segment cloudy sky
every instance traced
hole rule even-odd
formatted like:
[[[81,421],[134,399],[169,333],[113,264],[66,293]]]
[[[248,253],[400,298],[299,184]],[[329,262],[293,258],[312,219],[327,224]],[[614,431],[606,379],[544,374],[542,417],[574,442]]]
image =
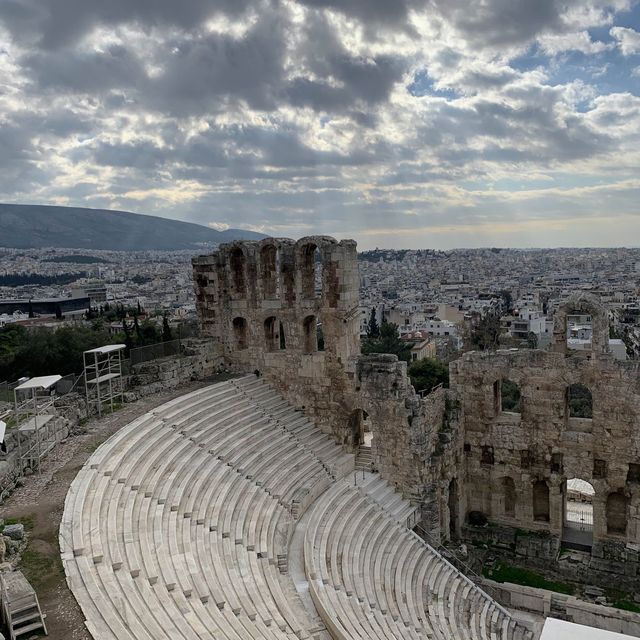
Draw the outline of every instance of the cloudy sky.
[[[633,0],[39,0],[0,1],[0,201],[123,209],[208,224],[218,228],[241,227],[290,238],[317,232],[357,239],[361,247],[640,245],[640,3]]]

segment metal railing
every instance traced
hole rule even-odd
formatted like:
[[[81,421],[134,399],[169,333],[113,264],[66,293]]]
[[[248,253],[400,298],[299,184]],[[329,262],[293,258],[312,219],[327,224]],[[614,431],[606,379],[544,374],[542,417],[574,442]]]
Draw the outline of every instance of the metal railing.
[[[153,344],[131,349],[130,354],[130,360],[131,366],[133,366],[149,361],[172,356],[181,356],[182,351],[181,346],[181,339]]]
[[[71,392],[84,393],[84,377],[82,374],[77,376],[74,374],[69,374],[62,377],[55,387],[56,395],[61,396],[66,395]]]
[[[497,607],[508,617],[512,617],[510,613],[500,604],[497,590],[486,584],[485,580],[470,567],[443,545],[435,540],[424,528],[419,525],[415,525],[413,532],[421,539],[425,542],[446,562],[452,566],[461,577],[471,584],[486,597],[494,601]],[[416,530],[419,530],[419,536]]]

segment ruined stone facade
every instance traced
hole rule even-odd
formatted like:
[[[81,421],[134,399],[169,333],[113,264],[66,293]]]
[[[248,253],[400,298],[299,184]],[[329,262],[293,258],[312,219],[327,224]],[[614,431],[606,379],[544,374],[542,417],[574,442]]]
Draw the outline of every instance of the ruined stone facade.
[[[563,538],[568,479],[579,478],[593,485],[593,528],[589,571],[635,579],[640,569],[640,391],[638,363],[619,363],[608,352],[608,326],[606,310],[585,294],[573,298],[557,313],[553,344],[549,350],[514,350],[466,354],[450,365],[451,387],[419,398],[410,383],[405,364],[393,356],[360,356],[358,301],[359,283],[355,242],[315,236],[299,240],[275,239],[222,245],[216,254],[193,259],[201,333],[210,338],[219,357],[233,370],[263,374],[295,406],[306,412],[325,431],[354,453],[363,439],[363,414],[373,433],[372,451],[375,469],[421,507],[422,527],[436,540],[491,538],[525,556],[545,562],[556,559]],[[591,314],[593,327],[593,349],[589,352],[569,352],[566,341],[566,316],[576,312]],[[580,385],[592,406],[591,417],[573,417],[569,406],[573,385]],[[507,380],[518,399],[518,410],[504,411],[500,393]],[[468,518],[472,511],[489,521],[490,526],[473,527]]]
[[[640,383],[638,362],[617,362],[608,352],[608,328],[606,311],[594,298],[584,295],[572,297],[560,310],[555,319],[554,342],[548,351],[513,350],[493,352],[469,353],[451,364],[451,387],[460,402],[460,428],[455,446],[462,457],[458,473],[458,499],[449,503],[447,495],[442,496],[442,505],[455,504],[455,511],[442,514],[462,525],[472,511],[483,513],[494,527],[484,531],[456,526],[457,533],[483,538],[495,535],[515,546],[517,553],[545,562],[556,559],[562,543],[570,540],[567,518],[567,481],[576,478],[590,483],[595,491],[592,501],[593,523],[591,539],[584,544],[584,550],[592,549],[588,573],[623,574],[630,578],[638,577],[640,540]],[[592,352],[570,352],[566,345],[566,315],[573,312],[588,313],[592,319],[594,335]],[[590,417],[572,416],[571,391],[578,384],[590,398]],[[507,381],[519,390],[518,411],[503,411],[501,388]]]
[[[305,410],[323,429],[347,445],[353,444],[349,418],[355,408],[353,380],[356,358],[359,354],[359,281],[355,241],[338,241],[330,237],[314,236],[294,241],[287,239],[267,239],[257,242],[238,242],[221,246],[216,254],[194,258],[193,264],[197,295],[197,306],[203,335],[211,337],[230,368],[238,372],[257,371],[269,378],[293,405]]]

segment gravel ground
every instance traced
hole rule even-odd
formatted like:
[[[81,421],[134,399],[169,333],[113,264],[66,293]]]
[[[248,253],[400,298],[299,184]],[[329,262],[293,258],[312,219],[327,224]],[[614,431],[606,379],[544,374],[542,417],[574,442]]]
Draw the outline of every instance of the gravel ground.
[[[41,474],[25,477],[23,486],[18,488],[0,508],[0,518],[17,518],[25,520],[29,531],[28,543],[19,565],[37,591],[41,607],[47,616],[46,620],[49,636],[52,640],[92,640],[85,627],[82,613],[66,583],[59,552],[58,532],[68,488],[79,470],[98,445],[140,415],[171,399],[202,387],[206,383],[198,382],[181,387],[168,392],[154,395],[124,406],[113,414],[91,420],[84,426],[86,433],[67,438],[54,449],[42,464]]]

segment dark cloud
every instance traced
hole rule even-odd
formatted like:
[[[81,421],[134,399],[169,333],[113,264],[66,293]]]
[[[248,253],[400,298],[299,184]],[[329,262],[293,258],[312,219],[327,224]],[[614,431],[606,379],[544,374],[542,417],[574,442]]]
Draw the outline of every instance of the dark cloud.
[[[100,165],[104,165],[120,167],[134,167],[140,169],[151,169],[156,168],[164,164],[168,158],[168,153],[153,143],[146,141],[130,143],[120,145],[103,143],[99,143],[92,153],[94,161]]]
[[[553,0],[493,0],[486,2],[477,2],[471,5],[465,0],[430,0],[431,7],[446,20],[456,26],[471,41],[481,46],[512,45],[524,44],[543,31],[559,29],[562,24],[562,13],[566,8],[566,4]]]
[[[302,4],[310,8],[321,9],[329,9],[337,11],[366,23],[372,22],[389,27],[396,27],[407,23],[411,6],[421,6],[426,2],[409,2],[405,0],[297,0]]]
[[[510,58],[543,34],[570,34],[595,20],[605,0],[539,0],[488,0],[470,5],[460,0],[297,0],[297,6],[283,0],[0,0],[0,29],[10,34],[0,53],[0,139],[3,199],[68,199],[72,204],[129,208],[151,212],[167,208],[162,191],[184,193],[179,208],[186,218],[206,223],[214,220],[268,227],[335,232],[349,225],[409,226],[426,211],[438,223],[452,215],[446,198],[457,189],[464,209],[479,201],[467,187],[518,174],[525,183],[530,172],[571,173],[618,154],[632,167],[640,113],[630,94],[592,99],[599,89],[563,76],[561,58],[554,69],[522,72]],[[607,172],[625,171],[609,162]]]
[[[44,49],[64,48],[74,43],[92,30],[100,26],[114,27],[124,24],[133,24],[145,29],[170,26],[186,30],[197,28],[208,18],[217,14],[236,16],[241,14],[250,6],[261,6],[253,0],[51,0],[3,0],[0,4],[0,20],[17,36],[37,42]]]
[[[149,93],[142,97],[149,106],[176,113],[209,113],[223,110],[229,107],[222,100],[227,97],[245,101],[252,109],[273,110],[277,105],[276,98],[284,76],[283,61],[285,53],[284,42],[285,37],[284,26],[278,16],[272,15],[257,23],[241,40],[218,34],[207,34],[193,39],[173,40],[167,43],[167,54],[162,63],[162,71],[149,82]]]
[[[21,61],[30,73],[32,79],[41,90],[66,91],[77,93],[101,94],[115,88],[122,90],[144,87],[146,83],[146,75],[140,62],[131,51],[120,45],[111,45],[103,52],[88,53],[71,49],[65,49],[53,52],[39,51],[25,56]]]

